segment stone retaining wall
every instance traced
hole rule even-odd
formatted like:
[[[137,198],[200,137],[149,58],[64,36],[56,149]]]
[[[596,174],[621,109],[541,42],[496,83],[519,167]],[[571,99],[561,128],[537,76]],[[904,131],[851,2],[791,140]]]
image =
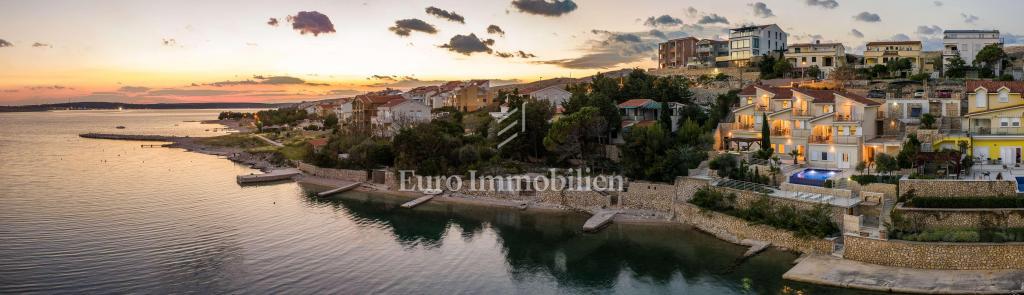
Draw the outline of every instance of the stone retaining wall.
[[[740,208],[749,208],[750,204],[751,203],[761,198],[763,195],[755,192],[722,187],[712,187],[715,189],[726,194],[733,193],[737,195],[736,202],[736,206]],[[774,197],[770,197],[776,206],[793,205],[796,209],[805,210],[811,210],[819,203],[806,202],[783,198]],[[845,208],[830,206],[828,207],[832,212],[833,220],[838,224],[842,224],[843,220],[843,216],[847,213]]]
[[[1003,227],[1017,228],[1024,227],[1024,209],[974,209],[952,208],[912,208],[904,207],[900,204],[895,208],[907,219],[915,222],[924,229],[945,229],[968,228],[976,229],[981,228],[985,225]]]
[[[300,162],[297,166],[299,170],[305,173],[320,177],[350,181],[359,182],[363,182],[367,181],[367,172],[362,170],[335,169],[318,167],[310,164]]]
[[[610,197],[591,191],[552,191],[551,190],[538,192],[541,201],[545,203],[556,204],[583,210],[587,210],[596,208],[607,207],[611,205]]]
[[[638,181],[629,182],[628,190],[624,192],[619,192],[619,203],[623,208],[662,211],[667,212],[671,211],[673,201],[676,195],[676,186],[672,184],[657,183]]]
[[[901,196],[914,189],[914,196],[931,197],[976,197],[999,196],[1012,196],[1016,195],[1016,182],[1012,180],[949,180],[927,179],[908,179],[904,178],[899,181],[899,193]]]
[[[885,194],[884,195],[889,198],[896,198],[898,193],[897,185],[893,184],[883,183],[872,183],[865,185],[861,185],[855,181],[851,180],[849,183],[852,189],[856,191],[865,192],[873,192]]]
[[[775,246],[805,253],[828,254],[832,252],[834,242],[826,239],[808,238],[797,237],[794,233],[762,224],[752,224],[742,219],[709,210],[704,210],[694,205],[686,203],[676,203],[674,207],[679,222],[690,224],[703,231],[710,233],[723,239],[735,242],[745,239],[764,241],[768,242]],[[734,237],[734,240],[729,237]]]
[[[881,240],[862,237],[854,235],[845,235],[844,258],[867,263],[888,266],[925,269],[966,270],[999,269],[1019,269],[1024,263],[1024,243],[961,243],[915,242],[896,240]]]

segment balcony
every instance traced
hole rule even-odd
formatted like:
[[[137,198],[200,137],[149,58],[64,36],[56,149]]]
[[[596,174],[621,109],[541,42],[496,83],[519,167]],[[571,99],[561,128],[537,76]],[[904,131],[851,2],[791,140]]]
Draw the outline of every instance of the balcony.
[[[834,121],[839,122],[853,122],[860,121],[861,117],[862,117],[861,114],[857,113],[836,113],[834,119]]]
[[[860,137],[849,135],[851,136],[847,136],[839,135],[841,136],[836,136],[833,141],[834,144],[848,144],[852,145],[859,144],[860,142]]]
[[[772,128],[770,132],[771,136],[791,136],[791,129],[787,128]]]
[[[761,105],[759,104],[755,106],[755,110],[757,111],[764,112],[770,111],[768,110],[770,109],[768,105]]]
[[[807,117],[811,116],[810,111],[807,109],[793,109],[793,111],[792,115],[794,116],[803,117]]]
[[[751,122],[735,122],[734,125],[734,129],[739,130],[754,130],[754,124]]]
[[[831,144],[833,143],[832,136],[817,135],[813,135],[808,138],[808,142],[814,144]]]
[[[976,128],[971,128],[970,132],[974,135],[995,135],[1020,136],[1024,135],[1024,128],[1020,127],[1000,127],[996,128],[980,127],[974,127]]]

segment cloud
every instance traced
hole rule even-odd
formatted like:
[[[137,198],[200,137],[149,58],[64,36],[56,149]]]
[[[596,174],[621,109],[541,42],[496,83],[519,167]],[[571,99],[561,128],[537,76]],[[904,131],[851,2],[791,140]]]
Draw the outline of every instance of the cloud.
[[[880,16],[877,14],[864,11],[852,17],[857,21],[870,22],[880,22],[881,20]]]
[[[765,18],[771,17],[775,16],[772,10],[768,8],[766,4],[762,2],[758,2],[747,5],[752,7],[754,11],[754,15],[758,17]]]
[[[482,40],[472,33],[468,35],[456,35],[451,38],[447,44],[440,45],[439,47],[442,48],[465,55],[469,55],[480,52],[485,52],[489,54],[493,52],[493,48],[489,48],[494,44],[494,39],[486,39]]]
[[[170,38],[168,39],[162,39],[162,44],[165,46],[170,46],[172,47],[177,46],[177,42],[174,38]]]
[[[695,17],[699,15],[699,11],[693,7],[691,6],[686,9],[686,14],[691,17]]]
[[[56,90],[71,89],[73,90],[74,88],[67,87],[59,85],[53,85],[51,86],[36,86],[26,87],[27,89],[32,90]]]
[[[5,40],[1,39],[0,40],[0,48],[7,47],[13,47],[13,44]]]
[[[801,35],[797,34],[790,35],[790,38],[791,37],[798,40],[820,40],[824,39],[822,35],[818,34],[803,34]]]
[[[298,31],[303,35],[310,33],[317,37],[320,34],[327,34],[336,32],[333,24],[327,16],[316,11],[300,11],[296,15],[287,17],[287,20],[292,23],[292,28]]]
[[[925,25],[919,26],[917,26],[916,33],[923,35],[930,35],[942,33],[943,30],[939,27],[935,25],[930,26]]]
[[[944,3],[940,1],[935,1],[933,2],[934,6],[939,7],[943,6]]]
[[[610,40],[618,42],[628,43],[632,43],[641,42],[641,40],[639,36],[635,34],[631,34],[627,33],[628,34],[613,34]]]
[[[863,38],[864,36],[864,34],[860,31],[856,29],[851,29],[850,34],[858,38]]]
[[[159,90],[154,90],[147,93],[150,95],[155,95],[159,96],[163,95],[170,96],[218,96],[229,95],[241,93],[243,92],[239,91],[225,90],[203,89],[161,89]]]
[[[675,26],[683,24],[683,22],[681,19],[673,17],[669,15],[663,15],[656,17],[655,16],[648,17],[644,23],[644,25],[653,27],[662,26]]]
[[[391,81],[385,81],[372,84],[368,85],[371,87],[382,88],[410,88],[422,86],[439,85],[448,81],[432,80],[420,80],[414,77],[408,76],[403,76]]]
[[[526,59],[526,58],[530,58],[537,57],[533,54],[524,52],[525,51],[520,50],[516,52],[495,52],[494,55],[503,58],[509,58],[518,56],[518,57]]]
[[[503,36],[505,35],[505,33],[502,28],[498,27],[500,26],[494,25],[492,24],[487,27],[487,32],[490,34],[495,34]]]
[[[122,92],[137,93],[149,91],[151,89],[147,87],[135,86],[124,86],[120,88],[117,91]]]
[[[651,35],[657,37],[661,39],[668,39],[667,35],[663,32],[656,29],[653,29],[649,31],[650,36]]]
[[[909,36],[905,34],[900,33],[892,36],[891,39],[895,41],[910,41],[911,39]]]
[[[393,81],[397,81],[398,77],[394,75],[373,75],[365,79],[370,80],[380,80]]]
[[[969,23],[975,23],[975,22],[980,19],[977,16],[964,13],[961,13],[961,17],[963,18],[964,22]]]
[[[551,0],[551,3],[547,0],[515,0],[510,3],[521,12],[537,15],[556,17],[569,13],[577,9],[577,4],[572,0]]]
[[[716,23],[729,24],[729,21],[725,17],[712,13],[713,14],[703,16],[698,22],[698,24],[712,24]]]
[[[431,34],[436,34],[437,30],[434,26],[421,20],[417,19],[403,19],[395,21],[395,26],[389,28],[389,30],[400,36],[409,36],[412,31],[417,31],[426,33]]]
[[[451,12],[432,6],[426,8],[426,13],[432,15],[454,22],[465,24],[465,18],[462,16],[454,12]]]
[[[278,26],[279,24],[279,20],[276,18],[272,18],[274,17],[270,18],[269,19],[267,22],[268,25],[273,26]]]
[[[835,0],[806,0],[805,3],[809,6],[816,6],[828,9],[834,9],[838,7],[839,3]]]
[[[54,47],[50,44],[47,44],[38,42],[34,42],[32,45],[32,47],[47,47],[51,48]]]
[[[296,85],[319,86],[329,86],[329,84],[307,82],[304,80],[299,78],[288,76],[268,76],[256,75],[251,79],[236,81],[223,81],[206,84],[205,85],[218,87],[244,85]],[[192,86],[198,86],[194,82]]]

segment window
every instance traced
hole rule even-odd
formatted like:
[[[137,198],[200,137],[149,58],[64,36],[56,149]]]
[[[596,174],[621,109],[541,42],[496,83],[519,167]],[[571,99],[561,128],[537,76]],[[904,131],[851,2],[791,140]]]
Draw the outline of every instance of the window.
[[[811,62],[816,62],[816,57],[811,57]]]
[[[987,91],[984,89],[979,89],[976,93],[976,107],[982,108],[986,107],[987,103]]]
[[[843,126],[838,126],[837,129],[839,135],[849,135],[846,132],[846,128]]]
[[[823,113],[832,113],[833,111],[833,105],[824,105],[822,111],[823,109]]]
[[[782,100],[781,105],[783,109],[788,108],[789,108],[789,101],[783,101]]]
[[[820,160],[825,161],[827,161],[829,153],[827,152],[821,152],[820,155]]]
[[[850,126],[850,134],[853,135],[860,135],[862,134],[858,133],[859,129],[858,130],[857,126]]]
[[[801,57],[801,62],[806,62],[807,60],[807,58],[805,57]]]
[[[1020,127],[1020,118],[1011,118],[1010,121],[1011,126],[1014,127]]]
[[[1004,103],[1008,102],[1009,96],[1009,91],[1005,89],[1004,89],[999,92],[999,101]]]
[[[1000,127],[1008,127],[1009,125],[1009,118],[1001,118],[1000,121]]]
[[[753,104],[753,97],[747,97],[747,103],[748,105]]]
[[[776,148],[777,153],[781,154],[785,154],[785,145],[783,144],[778,144],[777,150]]]

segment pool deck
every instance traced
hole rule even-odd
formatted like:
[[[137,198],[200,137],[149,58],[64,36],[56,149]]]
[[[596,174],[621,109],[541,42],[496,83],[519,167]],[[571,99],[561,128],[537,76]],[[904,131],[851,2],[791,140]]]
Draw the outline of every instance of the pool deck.
[[[886,292],[893,292],[923,294],[993,294],[1024,293],[1024,270],[936,270],[901,268],[876,265],[822,255],[812,255],[801,258],[799,263],[783,275],[784,279],[801,282],[837,287]]]

